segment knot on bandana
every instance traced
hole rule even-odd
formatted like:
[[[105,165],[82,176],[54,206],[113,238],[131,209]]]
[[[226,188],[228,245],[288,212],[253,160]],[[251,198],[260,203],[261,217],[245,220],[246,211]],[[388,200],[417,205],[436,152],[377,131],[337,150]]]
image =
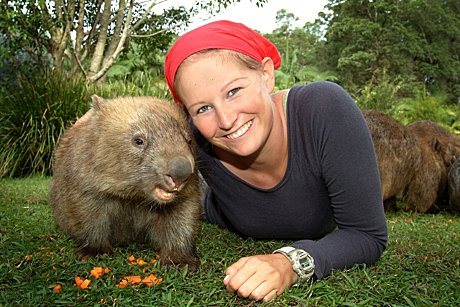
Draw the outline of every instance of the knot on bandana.
[[[244,54],[260,62],[266,57],[270,57],[274,64],[275,69],[279,68],[281,64],[281,58],[275,45],[260,34],[242,24],[224,20],[209,23],[188,32],[179,37],[167,54],[165,61],[164,73],[169,88],[174,98],[175,102],[179,102],[178,98],[173,87],[176,73],[181,63],[189,56],[197,52],[208,49],[226,49]]]

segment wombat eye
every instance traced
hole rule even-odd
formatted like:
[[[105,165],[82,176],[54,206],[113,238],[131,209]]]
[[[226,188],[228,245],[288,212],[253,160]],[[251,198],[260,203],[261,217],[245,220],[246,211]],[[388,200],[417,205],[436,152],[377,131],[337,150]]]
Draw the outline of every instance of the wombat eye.
[[[140,138],[134,138],[133,141],[133,145],[138,146],[143,146],[145,142],[144,143],[144,139]]]

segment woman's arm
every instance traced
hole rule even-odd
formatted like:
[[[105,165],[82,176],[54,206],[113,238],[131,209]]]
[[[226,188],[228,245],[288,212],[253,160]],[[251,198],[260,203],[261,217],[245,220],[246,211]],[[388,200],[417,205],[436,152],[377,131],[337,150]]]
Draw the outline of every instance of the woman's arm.
[[[387,228],[382,201],[379,172],[371,136],[366,123],[359,108],[348,94],[338,85],[328,82],[316,82],[297,92],[298,99],[303,99],[306,91],[311,97],[307,98],[315,103],[310,107],[307,121],[311,128],[313,146],[319,161],[320,172],[326,186],[331,202],[331,207],[338,230],[331,233],[318,240],[303,240],[293,243],[293,247],[303,249],[312,255],[315,262],[315,277],[319,279],[329,275],[333,269],[349,268],[355,264],[361,264],[372,265],[380,256],[387,245]]]

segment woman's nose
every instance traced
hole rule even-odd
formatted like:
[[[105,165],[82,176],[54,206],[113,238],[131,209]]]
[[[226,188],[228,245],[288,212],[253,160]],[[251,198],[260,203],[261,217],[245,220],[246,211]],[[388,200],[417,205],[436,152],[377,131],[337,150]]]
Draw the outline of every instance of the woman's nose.
[[[216,112],[217,116],[219,128],[223,130],[230,130],[233,126],[234,123],[236,119],[236,113],[231,111],[232,110],[219,110]]]

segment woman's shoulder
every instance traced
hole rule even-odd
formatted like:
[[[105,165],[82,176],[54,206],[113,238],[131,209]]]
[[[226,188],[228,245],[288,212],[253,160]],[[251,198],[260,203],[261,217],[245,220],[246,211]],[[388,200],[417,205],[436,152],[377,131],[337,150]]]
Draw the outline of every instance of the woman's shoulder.
[[[341,86],[336,83],[328,81],[317,81],[311,83],[295,86],[290,89],[288,99],[288,104],[300,106],[300,107],[313,108],[321,110],[327,109],[331,107],[337,107],[337,104],[343,105],[344,104],[356,104],[352,98]]]
[[[327,96],[340,94],[341,95],[346,94],[346,92],[339,84],[329,81],[316,81],[309,83],[300,85],[296,85],[291,88],[289,92],[296,96],[303,96],[307,95],[310,96],[327,97]]]

